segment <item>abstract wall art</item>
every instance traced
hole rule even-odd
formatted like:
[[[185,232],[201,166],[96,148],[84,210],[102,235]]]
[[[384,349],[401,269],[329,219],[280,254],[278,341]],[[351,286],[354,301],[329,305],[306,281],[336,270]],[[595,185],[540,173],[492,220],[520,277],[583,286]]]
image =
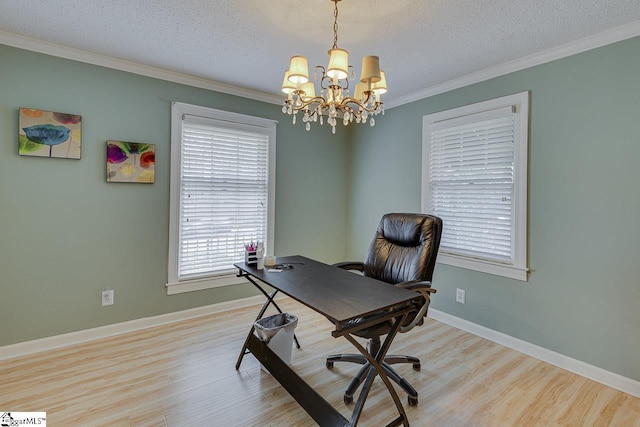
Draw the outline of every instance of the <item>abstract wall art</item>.
[[[82,119],[80,115],[54,112],[27,108],[19,108],[19,155],[26,156],[77,159],[81,159],[81,123]]]
[[[106,148],[107,170],[107,182],[146,183],[154,183],[155,179],[155,144],[138,143],[109,140]]]

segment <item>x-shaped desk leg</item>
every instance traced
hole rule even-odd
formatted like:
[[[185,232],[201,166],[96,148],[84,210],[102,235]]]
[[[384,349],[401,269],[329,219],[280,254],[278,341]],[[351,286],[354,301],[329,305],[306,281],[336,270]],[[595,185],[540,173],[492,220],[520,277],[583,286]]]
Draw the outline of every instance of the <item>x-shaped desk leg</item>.
[[[273,304],[279,313],[283,313],[283,312],[274,300],[275,295],[278,293],[278,290],[274,290],[270,295],[257,283],[250,277],[246,275],[243,275],[246,279],[250,281],[256,288],[260,290],[267,299],[263,305],[257,316],[255,320],[256,321],[262,318],[267,309],[270,304]],[[244,355],[248,353],[247,349],[250,337],[254,333],[255,327],[255,322],[253,322],[251,327],[240,353],[237,361],[235,369],[238,370],[242,362]],[[294,333],[294,337],[295,343],[297,348],[301,348],[297,338]]]
[[[349,333],[345,333],[343,336],[356,347],[361,354],[370,362],[373,368],[368,374],[355,406],[349,426],[355,426],[360,418],[367,397],[371,388],[376,375],[380,376],[393,399],[400,416],[386,426],[391,427],[402,425],[409,427],[409,423],[405,412],[401,402],[390,380],[381,365],[390,346],[406,316],[405,314],[395,319],[394,325],[388,334],[376,355],[372,355]]]

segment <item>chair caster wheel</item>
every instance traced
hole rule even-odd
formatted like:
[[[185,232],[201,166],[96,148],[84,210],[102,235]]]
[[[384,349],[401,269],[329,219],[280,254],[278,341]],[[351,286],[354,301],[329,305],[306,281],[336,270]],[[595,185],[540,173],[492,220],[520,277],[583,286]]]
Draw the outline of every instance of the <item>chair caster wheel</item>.
[[[328,369],[332,369],[334,366],[334,362],[330,361],[326,361],[326,368]]]
[[[416,371],[420,371],[421,369],[421,364],[419,363],[414,363],[413,365],[413,369]]]
[[[345,394],[343,397],[344,403],[348,405],[352,403],[353,401],[353,396],[349,396]]]
[[[417,406],[418,404],[418,398],[416,397],[408,396],[408,402],[409,406]]]

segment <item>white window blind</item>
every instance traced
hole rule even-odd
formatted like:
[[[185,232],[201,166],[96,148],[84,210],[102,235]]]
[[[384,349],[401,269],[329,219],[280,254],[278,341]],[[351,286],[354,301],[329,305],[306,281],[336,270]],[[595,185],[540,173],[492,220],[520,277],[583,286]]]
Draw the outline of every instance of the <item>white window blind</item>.
[[[260,132],[230,127],[226,124],[187,115],[183,119],[180,222],[179,279],[196,277],[234,270],[233,263],[243,259],[243,247],[247,242],[267,241],[268,169],[268,136]]]
[[[527,167],[528,133],[528,92],[522,93],[428,115],[423,118],[423,211],[438,216],[444,220],[438,262],[521,280],[527,280],[526,252],[527,244]]]
[[[514,187],[514,114],[510,108],[500,109],[434,124],[431,133],[430,198],[429,205],[431,213],[442,218],[445,224],[441,242],[441,251],[458,253],[512,263],[513,259],[512,234],[513,214],[512,204]]]
[[[244,259],[244,245],[263,240],[267,253],[273,253],[275,181],[275,149],[276,123],[271,120],[179,103],[172,103],[171,183],[168,275],[167,292],[172,294],[240,283],[233,264]]]

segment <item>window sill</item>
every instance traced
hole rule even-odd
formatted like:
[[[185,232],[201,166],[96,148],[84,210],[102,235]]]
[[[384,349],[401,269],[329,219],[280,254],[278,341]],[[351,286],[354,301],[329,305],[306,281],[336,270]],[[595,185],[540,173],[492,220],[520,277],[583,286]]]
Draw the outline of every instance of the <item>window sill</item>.
[[[215,288],[245,283],[247,282],[233,274],[222,275],[221,276],[198,279],[187,280],[179,282],[166,284],[167,291],[167,295],[170,295]]]
[[[529,268],[502,264],[485,260],[475,259],[449,254],[442,254],[438,254],[437,261],[439,263],[467,269],[523,281],[527,281]]]

